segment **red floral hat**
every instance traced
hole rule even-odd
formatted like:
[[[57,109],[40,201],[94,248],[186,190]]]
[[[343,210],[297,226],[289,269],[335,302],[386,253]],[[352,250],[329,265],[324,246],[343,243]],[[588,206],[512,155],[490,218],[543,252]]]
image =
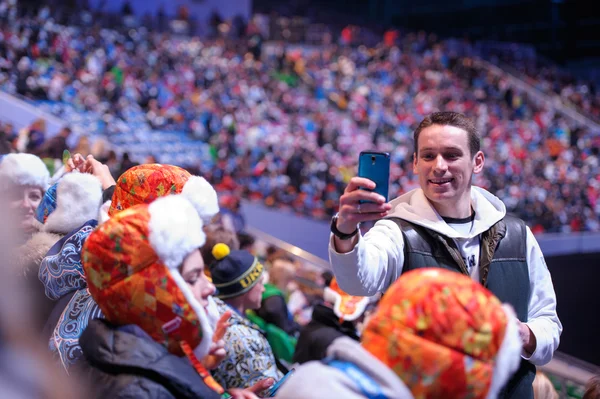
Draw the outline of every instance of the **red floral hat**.
[[[184,169],[173,165],[151,164],[143,164],[129,169],[119,177],[111,201],[103,206],[106,214],[101,214],[99,221],[103,222],[117,213],[135,205],[144,203],[148,204],[160,197],[172,194],[182,194],[187,197],[205,223],[209,222],[219,211],[216,191],[204,178],[192,175]]]
[[[405,273],[395,282],[382,299],[377,309],[363,332],[362,345],[397,374],[410,389],[414,397],[419,399],[436,398],[495,398],[508,379],[519,366],[521,347],[516,319],[511,307],[502,304],[492,293],[468,277],[455,272],[433,268],[424,268]]]
[[[202,229],[202,222],[192,204],[184,196],[174,195],[159,199],[150,204],[136,205],[116,214],[89,235],[82,250],[83,265],[90,293],[101,309],[107,320],[117,325],[136,324],[149,334],[155,341],[164,345],[172,354],[184,355],[182,344],[190,346],[198,358],[206,356],[212,339],[213,329],[204,309],[196,299],[178,270],[186,256],[203,245],[206,237]]]

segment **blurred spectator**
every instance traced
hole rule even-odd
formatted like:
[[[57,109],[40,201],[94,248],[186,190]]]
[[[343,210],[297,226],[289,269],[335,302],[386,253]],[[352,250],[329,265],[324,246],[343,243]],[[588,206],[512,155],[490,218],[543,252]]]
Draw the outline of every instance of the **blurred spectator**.
[[[121,170],[121,167],[116,155],[115,151],[111,150],[108,153],[107,157],[105,162],[104,162],[109,169],[112,176],[116,179],[120,176],[119,174]]]
[[[296,269],[296,275],[288,299],[288,308],[292,315],[295,322],[301,326],[308,324],[312,317],[313,306],[321,301],[323,296],[324,282],[320,272],[312,267],[306,265],[302,265]]]
[[[253,236],[245,232],[241,232],[237,233],[240,249],[241,250],[245,250],[252,253],[254,252],[254,246],[255,240]]]
[[[535,232],[600,231],[597,148],[600,144],[592,130],[512,86],[510,77],[502,71],[495,73],[468,56],[468,44],[440,40],[424,32],[399,34],[390,48],[379,33],[378,42],[369,43],[369,30],[348,25],[345,40],[370,44],[366,47],[326,46],[317,51],[308,47],[289,50],[282,45],[272,53],[261,54],[262,35],[253,23],[248,24],[247,37],[239,41],[231,35],[218,40],[161,35],[149,29],[94,30],[91,24],[73,18],[74,25],[64,27],[38,18],[22,18],[0,27],[6,51],[0,52],[0,63],[6,72],[0,75],[0,87],[11,93],[21,93],[68,122],[75,130],[109,138],[117,152],[128,152],[132,162],[141,162],[150,154],[156,154],[157,161],[207,170],[213,184],[229,181],[246,188],[245,197],[316,218],[330,218],[336,211],[336,201],[354,170],[359,151],[374,148],[390,152],[392,160],[390,196],[411,190],[416,181],[411,164],[412,146],[410,134],[422,116],[436,110],[458,111],[476,120],[487,154],[487,169],[474,183],[494,192],[506,203],[509,211],[526,220]],[[600,112],[598,92],[591,85],[565,79],[551,69],[535,67],[531,75],[540,77],[532,83],[543,90],[577,102],[586,113]],[[229,25],[216,15],[213,19],[214,37],[218,37],[219,25]],[[16,57],[29,44],[35,50],[22,57]],[[199,148],[206,149],[206,156],[198,156]],[[92,45],[84,44],[83,38],[90,38]],[[24,151],[27,137],[19,148]]]
[[[210,276],[210,267],[216,260],[212,252],[215,245],[219,243],[222,243],[226,245],[232,250],[240,250],[240,244],[236,233],[217,223],[211,223],[203,227],[206,237],[206,243],[201,249],[201,253],[206,266],[205,273]]]
[[[13,148],[12,141],[14,139],[12,130],[12,126],[9,124],[4,124],[0,123],[0,156],[13,152]]]
[[[534,399],[558,399],[559,396],[554,387],[552,383],[546,375],[542,372],[539,369],[536,373],[533,383],[533,387]]]
[[[235,195],[222,195],[220,201],[221,205],[220,212],[220,221],[224,226],[226,228],[232,231],[239,233],[245,230],[246,224],[245,219],[241,211],[241,203],[240,198]]]
[[[130,158],[129,153],[125,152],[122,156],[120,168],[120,171],[118,172],[118,176],[120,176],[125,172],[133,167],[138,165],[137,163],[133,162]]]
[[[3,206],[18,215],[18,226],[14,233],[19,240],[21,244],[25,243],[31,236],[41,228],[41,223],[35,219],[35,212],[42,199],[45,192],[48,187],[50,177],[48,170],[40,158],[31,154],[9,154],[0,159],[0,200]]]
[[[358,342],[360,333],[357,328],[363,320],[366,311],[373,306],[378,297],[355,297],[347,294],[340,289],[334,278],[324,290],[324,301],[315,305],[312,314],[311,321],[301,329],[300,334],[294,355],[294,363],[304,363],[314,360],[323,360],[327,355],[327,350],[333,341],[339,337],[346,336]]]
[[[23,285],[23,280],[16,277],[14,273],[14,265],[11,264],[12,254],[16,245],[14,232],[19,229],[19,222],[12,217],[13,213],[6,207],[0,207],[0,251],[3,255],[0,262],[0,317],[0,397],[7,398],[28,398],[71,399],[81,398],[86,391],[81,381],[68,378],[58,370],[47,354],[46,345],[40,344],[36,331],[35,323],[32,319],[35,313],[32,309],[35,305],[27,287]],[[0,0],[0,18],[2,3]]]
[[[83,154],[86,156],[92,153],[91,149],[90,140],[88,136],[85,135],[80,137],[78,142],[73,151],[74,154]],[[61,156],[62,158],[62,153]]]
[[[296,270],[296,268],[291,259],[286,255],[281,253],[271,258],[268,270],[268,281],[265,285],[265,290],[263,294],[260,308],[255,313],[264,321],[269,324],[275,325],[289,335],[294,335],[298,332],[299,327],[294,321],[292,316],[287,307],[287,299],[289,295],[289,285],[293,282]]]
[[[600,376],[595,376],[590,379],[586,385],[586,390],[582,398],[583,399],[600,399]]]
[[[20,130],[19,135],[17,147],[19,151],[24,152],[28,152],[33,153],[37,151],[43,144],[45,140],[46,130],[46,123],[44,119],[37,119],[29,126]]]
[[[72,132],[69,127],[63,127],[58,134],[47,141],[44,144],[38,152],[41,155],[39,156],[54,159],[62,159],[64,151],[68,149],[67,141],[69,138]],[[77,148],[77,152],[84,154],[88,154],[89,152],[85,152],[85,150],[80,150],[81,141],[84,139],[82,138]]]

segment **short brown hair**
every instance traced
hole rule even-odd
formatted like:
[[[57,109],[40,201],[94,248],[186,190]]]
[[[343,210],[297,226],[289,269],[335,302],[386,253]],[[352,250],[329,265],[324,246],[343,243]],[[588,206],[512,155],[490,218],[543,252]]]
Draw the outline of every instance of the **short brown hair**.
[[[202,248],[200,249],[203,260],[205,264],[205,271],[208,272],[209,266],[216,260],[212,253],[212,250],[215,245],[219,243],[224,243],[232,250],[237,250],[241,247],[236,233],[219,224],[214,223],[206,226],[203,229],[206,235],[206,241]]]
[[[452,126],[459,128],[467,132],[468,136],[468,141],[470,153],[472,157],[480,150],[480,138],[479,133],[472,120],[460,113],[447,111],[442,112],[435,112],[425,117],[418,126],[414,132],[414,150],[415,154],[418,154],[418,139],[422,130],[433,125]]]
[[[600,375],[598,376],[593,377],[587,382],[586,386],[586,390],[582,398],[583,399],[599,399],[600,397]]]

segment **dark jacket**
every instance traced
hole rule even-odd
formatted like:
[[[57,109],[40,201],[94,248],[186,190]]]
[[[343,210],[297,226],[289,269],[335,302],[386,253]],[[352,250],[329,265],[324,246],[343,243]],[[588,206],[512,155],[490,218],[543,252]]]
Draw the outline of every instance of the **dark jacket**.
[[[262,318],[266,322],[275,325],[291,336],[295,336],[299,330],[299,326],[293,319],[288,309],[284,294],[278,288],[271,284],[265,284],[265,292],[263,293],[261,307],[256,312],[258,316]]]
[[[68,149],[67,145],[66,138],[60,135],[54,137],[47,141],[37,153],[41,157],[45,157],[55,159],[62,159],[63,154],[64,150]]]
[[[91,390],[97,398],[187,398],[220,399],[220,395],[210,389],[186,358],[181,358],[169,353],[165,347],[155,342],[137,326],[127,326],[123,328],[117,328],[106,321],[97,319],[90,322],[80,338],[80,344],[86,361],[78,366],[81,374],[91,385]]]
[[[526,259],[526,227],[522,220],[506,216],[481,235],[481,257],[480,261],[481,283],[499,298],[501,302],[509,303],[514,309],[519,320],[528,321],[528,303],[530,292],[530,285],[528,267]],[[468,275],[465,265],[453,241],[434,231],[400,219],[395,220],[400,224],[405,240],[405,265],[403,272],[424,267],[440,267]],[[531,363],[523,359],[518,370],[509,381],[499,396],[500,399],[516,398],[521,399],[534,398],[532,385],[537,368]]]
[[[294,355],[293,362],[303,363],[315,360],[320,360],[326,357],[328,348],[337,337],[347,336],[357,341],[359,340],[354,325],[350,322],[346,322],[340,323],[339,319],[332,309],[322,304],[316,304],[313,310],[312,319],[306,326],[302,327]]]

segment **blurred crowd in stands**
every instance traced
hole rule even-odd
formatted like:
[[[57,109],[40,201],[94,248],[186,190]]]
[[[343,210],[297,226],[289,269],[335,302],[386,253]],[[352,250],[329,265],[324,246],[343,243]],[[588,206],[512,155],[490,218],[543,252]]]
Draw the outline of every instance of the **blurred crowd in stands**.
[[[265,42],[260,27],[251,20],[246,27],[214,18],[207,38],[187,37],[179,32],[152,32],[129,21],[124,30],[112,30],[90,23],[89,14],[70,15],[68,27],[53,19],[49,7],[21,13],[14,1],[0,0],[0,89],[65,121],[63,127],[51,135],[44,117],[20,128],[0,117],[1,253],[17,252],[18,269],[0,267],[0,290],[17,301],[0,301],[0,396],[33,391],[52,397],[81,397],[80,391],[100,397],[128,393],[136,397],[158,392],[167,397],[219,397],[224,389],[237,399],[268,395],[266,389],[294,366],[302,372],[275,397],[348,397],[357,381],[336,371],[321,384],[305,384],[327,375],[339,360],[363,377],[373,378],[386,395],[418,393],[441,397],[451,383],[456,396],[493,397],[517,367],[521,351],[512,313],[480,285],[457,273],[418,271],[403,275],[384,296],[356,297],[343,292],[332,274],[248,234],[240,205],[243,198],[321,219],[330,217],[349,178],[355,175],[359,151],[376,148],[391,153],[391,197],[419,186],[412,168],[412,131],[423,116],[439,109],[461,112],[474,119],[482,134],[487,170],[473,182],[499,195],[511,212],[526,220],[535,232],[600,231],[600,132],[576,121],[511,84],[507,74],[495,74],[472,56],[470,45],[429,35],[388,31],[374,47],[361,46],[355,25],[348,27],[334,44],[318,48]],[[542,70],[534,83],[539,88],[552,90],[574,102],[592,118],[599,115],[594,87],[563,81]],[[554,397],[563,387],[539,374],[534,385],[535,397]],[[392,311],[395,304],[429,311],[427,322],[412,316],[400,324]],[[405,370],[384,354],[387,347],[412,354]],[[439,294],[450,292],[478,305],[468,312]],[[193,319],[193,328],[171,336],[172,320]],[[453,356],[459,368],[440,360],[454,337],[459,348]],[[589,383],[585,399],[593,399],[599,383],[596,378]],[[74,389],[64,380],[63,369],[76,376]],[[490,351],[490,357],[465,368],[478,354]],[[315,360],[324,374],[299,365]],[[415,344],[395,347],[398,335]],[[486,340],[469,338],[486,329]],[[424,344],[416,330],[430,337]],[[485,383],[468,385],[483,375]],[[154,363],[143,356],[169,360]],[[53,362],[45,356],[48,348],[55,357]],[[445,314],[460,315],[460,320],[448,319]],[[210,314],[213,300],[219,315]],[[442,322],[452,333],[436,328]],[[392,325],[394,334],[381,333]],[[32,362],[41,367],[30,373]]]
[[[355,45],[351,30],[341,37],[339,44],[316,50],[277,43],[268,47],[256,42],[258,28],[250,22],[242,39],[227,35],[204,39],[150,32],[142,27],[121,32],[84,24],[60,26],[50,18],[48,9],[18,19],[0,8],[0,88],[25,97],[64,118],[76,134],[70,140],[101,141],[102,159],[117,163],[116,158],[127,151],[125,162],[143,162],[148,158],[181,165],[201,173],[222,190],[280,208],[284,208],[317,218],[329,218],[336,210],[336,201],[348,178],[354,173],[359,151],[374,148],[392,153],[391,197],[415,187],[416,180],[412,170],[412,130],[423,115],[438,109],[457,111],[475,118],[482,135],[487,167],[474,183],[497,193],[513,213],[527,221],[535,232],[600,231],[600,178],[598,156],[600,137],[597,132],[576,122],[510,84],[508,77],[491,73],[469,56],[468,46],[438,40],[434,35],[389,33],[375,48]],[[206,148],[195,157],[167,153],[162,146],[143,143],[155,131],[178,132]],[[593,117],[598,100],[592,86],[563,84],[541,69],[535,84],[571,97],[575,93],[587,92],[579,98]],[[20,145],[31,151],[43,145],[43,134],[30,134]],[[123,146],[125,136],[138,136],[138,142]]]

